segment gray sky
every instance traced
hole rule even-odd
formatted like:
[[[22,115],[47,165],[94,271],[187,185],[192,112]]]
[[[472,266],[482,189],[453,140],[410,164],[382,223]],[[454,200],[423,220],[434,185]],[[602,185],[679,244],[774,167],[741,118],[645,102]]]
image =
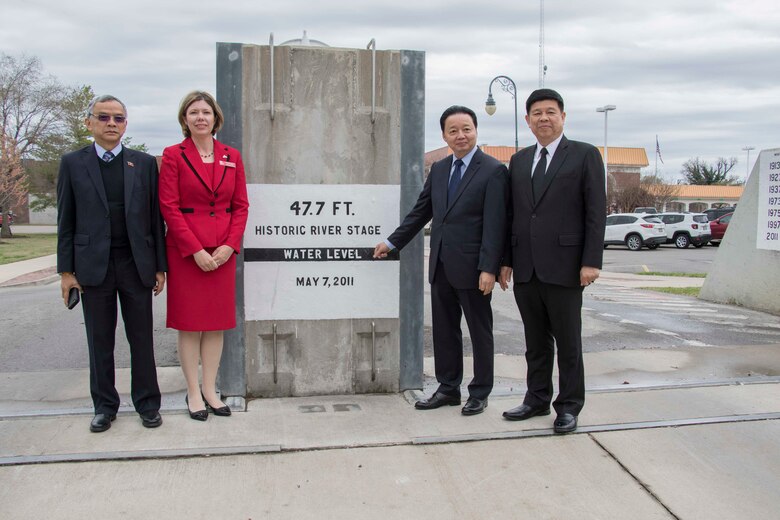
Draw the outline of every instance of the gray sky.
[[[488,117],[483,108],[490,80],[500,74],[512,77],[518,88],[520,146],[534,142],[523,119],[525,98],[538,84],[539,1],[533,0],[474,2],[429,0],[323,1],[302,0],[262,1],[139,0],[119,3],[78,0],[0,0],[0,51],[14,55],[23,53],[40,57],[45,70],[69,85],[91,84],[97,94],[113,93],[129,105],[129,135],[156,154],[182,138],[175,116],[181,97],[193,88],[215,91],[215,42],[267,43],[271,31],[277,43],[307,35],[336,47],[364,48],[375,37],[379,49],[417,49],[426,52],[426,151],[443,145],[437,119],[445,107],[457,103],[473,107],[479,117],[479,144],[514,145],[512,97],[494,85],[497,114]],[[676,181],[682,162],[696,156],[712,162],[719,156],[739,158],[734,173],[745,176],[746,145],[756,147],[749,158],[751,168],[759,150],[780,145],[780,3],[775,0],[657,0],[653,2],[545,0],[545,61],[548,67],[545,86],[559,90],[566,102],[566,133],[569,138],[603,145],[604,117],[594,109],[607,103],[618,106],[609,116],[609,146],[645,147],[651,164],[645,171],[653,172],[656,134],[665,164],[658,163],[660,175]]]

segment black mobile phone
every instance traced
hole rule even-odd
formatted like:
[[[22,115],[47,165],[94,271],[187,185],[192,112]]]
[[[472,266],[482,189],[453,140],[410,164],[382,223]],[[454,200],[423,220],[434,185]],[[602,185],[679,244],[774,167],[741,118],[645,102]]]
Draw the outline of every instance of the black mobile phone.
[[[79,291],[77,287],[72,287],[69,291],[67,307],[68,309],[72,309],[78,304],[80,300],[80,296]]]

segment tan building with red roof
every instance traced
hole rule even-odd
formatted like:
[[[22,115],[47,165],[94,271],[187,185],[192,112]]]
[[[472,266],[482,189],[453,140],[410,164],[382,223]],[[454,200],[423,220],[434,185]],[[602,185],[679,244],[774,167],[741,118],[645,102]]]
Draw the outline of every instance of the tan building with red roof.
[[[676,211],[699,212],[712,207],[727,206],[733,206],[737,204],[743,191],[743,186],[687,185],[674,185],[675,197],[665,205],[664,211]],[[645,148],[619,147],[609,147],[608,161],[609,160],[608,170],[610,178],[610,192],[614,187],[619,190],[640,185],[641,169],[650,166]],[[507,165],[515,151],[513,146],[494,146],[482,144],[479,148],[485,153],[492,156]],[[427,175],[433,162],[443,159],[453,152],[446,146],[425,153],[425,177]],[[599,151],[603,155],[603,147],[597,147]]]
[[[666,204],[662,211],[691,212],[701,212],[710,208],[728,206],[736,206],[744,190],[744,185],[676,185],[674,188],[674,194],[671,201]]]
[[[645,148],[609,147],[609,158],[608,172],[618,190],[633,186],[640,186],[641,168],[647,167],[649,164]],[[517,151],[511,146],[493,146],[484,144],[479,146],[483,152],[495,158],[506,165],[508,165],[512,155]],[[425,153],[425,175],[429,172],[432,163],[444,158],[452,152],[447,146]],[[603,147],[597,147],[599,151],[603,156]]]

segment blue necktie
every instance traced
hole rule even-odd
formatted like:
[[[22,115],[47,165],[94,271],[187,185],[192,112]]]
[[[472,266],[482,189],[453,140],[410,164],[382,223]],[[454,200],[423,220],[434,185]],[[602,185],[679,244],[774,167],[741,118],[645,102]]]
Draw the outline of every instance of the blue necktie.
[[[102,156],[102,160],[107,163],[111,162],[115,156],[114,155],[111,151],[106,151]]]
[[[456,192],[462,177],[462,169],[464,162],[460,159],[454,160],[454,170],[450,178],[448,188],[448,205],[452,203],[454,200]]]

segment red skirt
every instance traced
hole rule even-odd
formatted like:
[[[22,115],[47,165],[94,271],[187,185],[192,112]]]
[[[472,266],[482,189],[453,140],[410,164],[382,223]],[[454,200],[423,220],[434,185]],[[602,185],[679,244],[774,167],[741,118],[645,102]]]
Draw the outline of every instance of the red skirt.
[[[235,285],[236,265],[236,254],[231,255],[227,262],[213,271],[205,272],[199,269],[192,255],[182,258],[178,249],[168,244],[167,249],[168,266],[167,281],[167,327],[182,331],[209,331],[233,329],[236,325]],[[207,248],[206,250],[210,255],[215,248]]]

